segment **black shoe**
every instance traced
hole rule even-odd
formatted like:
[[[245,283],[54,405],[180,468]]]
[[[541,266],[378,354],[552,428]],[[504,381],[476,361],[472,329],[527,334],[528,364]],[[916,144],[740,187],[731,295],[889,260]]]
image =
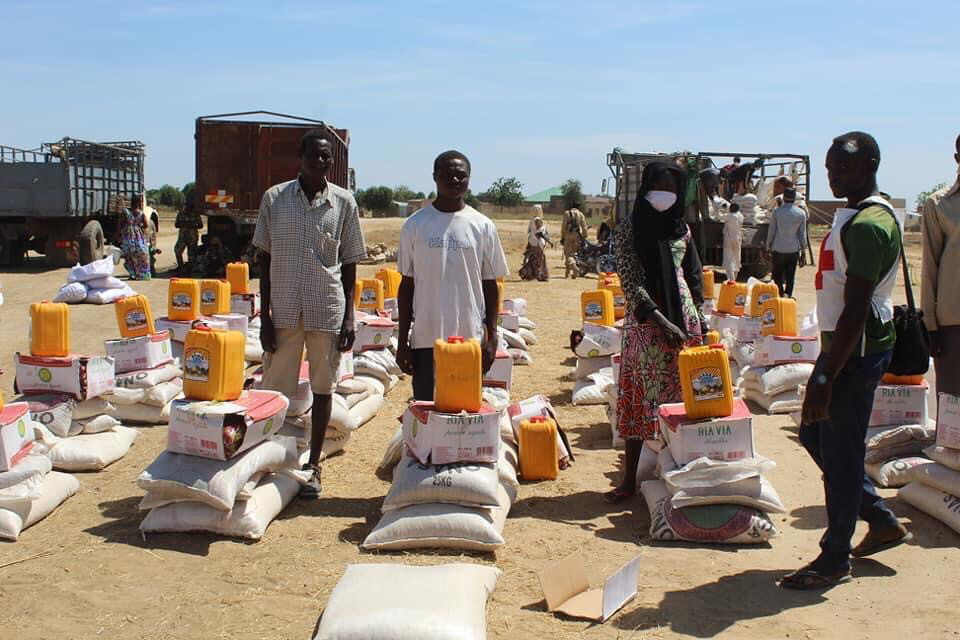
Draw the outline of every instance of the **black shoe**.
[[[309,479],[305,485],[301,487],[299,497],[307,499],[315,499],[319,497],[322,492],[321,467],[317,465],[304,464],[302,468],[303,471],[312,471]]]

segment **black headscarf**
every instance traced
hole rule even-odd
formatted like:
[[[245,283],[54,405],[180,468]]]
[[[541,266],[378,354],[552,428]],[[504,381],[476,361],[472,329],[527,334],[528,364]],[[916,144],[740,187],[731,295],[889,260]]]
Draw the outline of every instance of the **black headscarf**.
[[[648,293],[666,316],[680,328],[684,328],[676,271],[673,267],[668,242],[682,238],[686,234],[688,228],[684,220],[684,213],[687,185],[687,170],[671,162],[655,161],[645,165],[642,175],[640,188],[633,208],[632,219],[635,249],[645,272],[645,286]],[[656,211],[645,198],[663,174],[670,174],[674,179],[677,202],[665,212]]]

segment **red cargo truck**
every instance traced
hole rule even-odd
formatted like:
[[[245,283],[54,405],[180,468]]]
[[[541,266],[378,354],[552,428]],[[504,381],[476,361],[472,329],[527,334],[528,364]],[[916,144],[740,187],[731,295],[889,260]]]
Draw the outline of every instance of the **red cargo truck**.
[[[223,271],[226,262],[251,259],[250,246],[263,193],[271,186],[296,178],[299,170],[298,146],[303,133],[315,128],[328,129],[334,142],[334,164],[327,179],[339,186],[353,190],[352,172],[348,167],[349,132],[345,129],[336,129],[319,120],[263,111],[197,117],[195,138],[196,152],[195,208],[207,218],[207,232],[203,239],[206,271],[210,271],[210,255],[216,255],[215,262],[223,262],[218,271]]]

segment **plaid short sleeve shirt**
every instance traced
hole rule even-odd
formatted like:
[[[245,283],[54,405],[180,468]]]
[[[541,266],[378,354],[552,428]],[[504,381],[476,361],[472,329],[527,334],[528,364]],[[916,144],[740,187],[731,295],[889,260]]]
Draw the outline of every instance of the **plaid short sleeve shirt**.
[[[276,328],[295,329],[302,323],[305,331],[339,332],[345,312],[345,299],[341,281],[341,265],[359,262],[367,256],[356,201],[350,192],[331,183],[324,192],[318,193],[312,202],[308,201],[298,179],[271,187],[263,196],[252,245],[271,255],[271,317]]]

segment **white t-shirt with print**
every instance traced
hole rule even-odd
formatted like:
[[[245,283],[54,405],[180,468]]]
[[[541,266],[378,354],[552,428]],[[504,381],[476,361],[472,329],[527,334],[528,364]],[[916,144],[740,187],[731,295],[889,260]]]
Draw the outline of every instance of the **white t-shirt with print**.
[[[410,344],[413,349],[432,348],[435,340],[455,335],[482,340],[484,309],[482,281],[506,277],[509,270],[495,225],[490,219],[469,206],[455,213],[440,212],[431,204],[410,216],[402,227],[398,258],[398,269],[402,274],[415,280],[413,307],[414,323]]]

